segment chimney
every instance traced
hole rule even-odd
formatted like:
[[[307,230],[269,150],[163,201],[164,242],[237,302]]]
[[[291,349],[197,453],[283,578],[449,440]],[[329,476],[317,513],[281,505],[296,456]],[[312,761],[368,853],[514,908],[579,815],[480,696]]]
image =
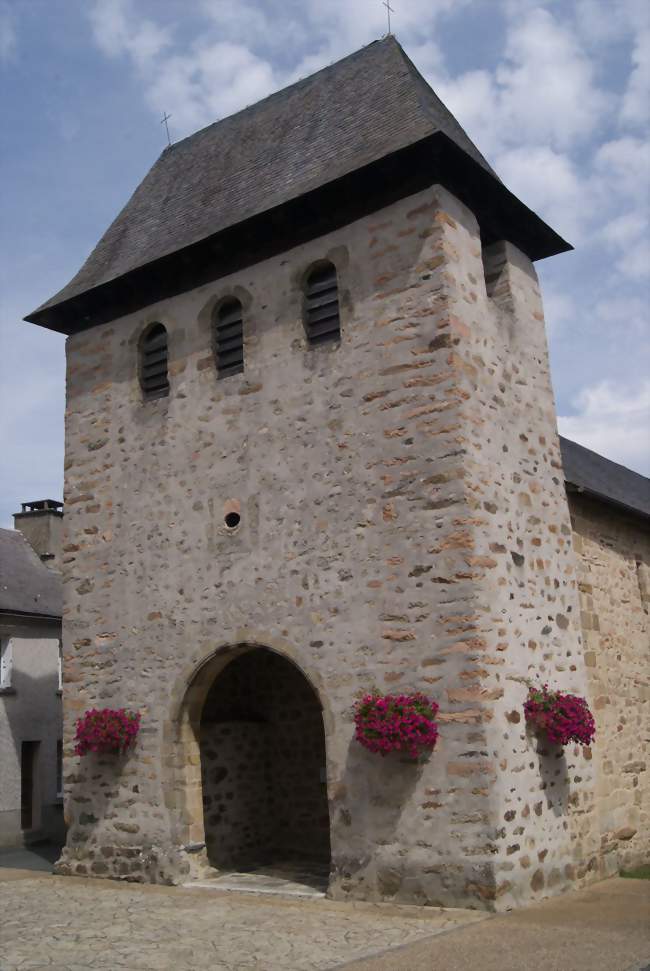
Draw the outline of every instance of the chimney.
[[[48,499],[21,503],[22,511],[13,515],[15,529],[20,531],[44,563],[50,568],[56,571],[60,570],[62,547],[63,503],[55,500]]]

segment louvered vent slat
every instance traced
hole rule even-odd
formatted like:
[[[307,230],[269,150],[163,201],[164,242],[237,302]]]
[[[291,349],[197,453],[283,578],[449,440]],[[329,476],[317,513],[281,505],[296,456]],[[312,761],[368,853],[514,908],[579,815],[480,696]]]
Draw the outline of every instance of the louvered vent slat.
[[[340,339],[340,325],[338,287],[336,269],[331,263],[313,271],[308,278],[305,291],[305,329],[309,343],[313,345]]]
[[[163,328],[163,333],[160,333],[156,330],[152,330],[146,340],[147,350],[152,352],[159,349],[167,350],[167,335]]]
[[[220,378],[243,372],[244,368],[243,337],[243,324],[242,307],[238,300],[232,300],[220,306],[214,322],[214,343],[217,372]]]
[[[310,293],[317,294],[327,289],[332,287],[336,289],[338,285],[336,272],[334,266],[328,266],[311,274],[308,285]]]
[[[145,335],[141,347],[140,377],[144,398],[149,399],[166,396],[169,392],[168,371],[168,356],[167,333],[164,327],[160,324],[156,324]]]
[[[218,345],[220,355],[221,355],[228,351],[235,350],[241,350],[241,345],[242,343],[241,334],[225,340],[219,340]]]
[[[325,302],[329,299],[336,298],[338,295],[338,287],[336,281],[329,283],[327,287],[323,287],[317,290],[313,290],[309,286],[308,293],[308,301],[317,305],[321,302]]]
[[[147,348],[146,356],[147,366],[157,365],[167,360],[167,350],[165,347],[158,350],[151,351]]]
[[[338,316],[339,311],[338,306],[338,300],[331,300],[327,303],[315,308],[309,308],[309,318],[311,322],[315,323],[321,320],[334,316]]]
[[[319,342],[326,339],[337,339],[340,334],[339,320],[337,315],[336,317],[323,321],[313,325],[310,330],[310,338],[311,342]]]

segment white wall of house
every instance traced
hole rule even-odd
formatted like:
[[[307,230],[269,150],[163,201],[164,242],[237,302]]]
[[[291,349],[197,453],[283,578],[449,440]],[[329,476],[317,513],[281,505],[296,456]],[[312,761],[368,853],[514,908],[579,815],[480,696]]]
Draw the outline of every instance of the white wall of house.
[[[57,776],[57,746],[62,736],[62,711],[59,668],[60,622],[0,614],[0,643],[4,660],[0,672],[0,846],[18,845],[44,838],[57,839],[63,837],[63,816]],[[31,801],[31,814],[27,811]],[[32,778],[29,785],[30,767]]]

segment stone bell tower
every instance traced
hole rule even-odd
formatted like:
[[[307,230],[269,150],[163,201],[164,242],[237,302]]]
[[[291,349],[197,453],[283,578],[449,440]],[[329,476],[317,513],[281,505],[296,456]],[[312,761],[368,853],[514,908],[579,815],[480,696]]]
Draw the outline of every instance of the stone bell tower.
[[[71,283],[27,319],[69,334],[66,432],[65,615],[66,814],[71,828],[59,871],[176,883],[249,862],[302,857],[317,843],[332,896],[492,908],[516,905],[581,878],[592,852],[573,811],[591,800],[590,766],[578,752],[546,753],[525,732],[522,711],[527,679],[542,678],[562,688],[584,689],[577,598],[539,286],[532,261],[568,250],[567,244],[507,190],[392,37],[388,37],[167,149]],[[424,690],[440,703],[440,742],[424,763],[372,756],[353,741],[352,708],[356,696],[374,686],[385,692]],[[134,750],[120,761],[73,756],[74,721],[87,707],[137,707],[144,726]]]

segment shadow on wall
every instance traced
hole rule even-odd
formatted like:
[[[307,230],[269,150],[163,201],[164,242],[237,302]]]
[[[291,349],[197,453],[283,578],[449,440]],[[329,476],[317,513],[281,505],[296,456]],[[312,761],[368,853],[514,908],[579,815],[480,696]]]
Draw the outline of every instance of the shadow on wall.
[[[344,805],[332,807],[332,826],[334,843],[346,847],[346,856],[336,858],[337,880],[343,888],[350,881],[356,886],[366,881],[384,896],[394,896],[404,881],[397,849],[405,843],[400,830],[400,823],[403,812],[408,807],[425,767],[425,763],[394,752],[384,756],[368,751],[353,738],[350,743],[343,778],[342,801]]]
[[[67,848],[72,851],[77,847],[82,847],[86,844],[98,841],[94,834],[95,828],[110,816],[117,789],[120,788],[121,778],[127,762],[131,756],[130,751],[119,755],[103,755],[90,753],[81,758],[76,772],[66,777],[67,786],[66,790],[67,816],[73,820],[70,824],[67,837]],[[88,778],[98,778],[102,780],[100,784],[92,787],[92,800],[89,795],[91,791]]]
[[[564,748],[559,745],[553,745],[544,739],[535,739],[534,756],[538,764],[539,775],[542,781],[541,787],[548,807],[556,817],[562,817],[568,812],[570,796],[570,782],[569,771]]]

